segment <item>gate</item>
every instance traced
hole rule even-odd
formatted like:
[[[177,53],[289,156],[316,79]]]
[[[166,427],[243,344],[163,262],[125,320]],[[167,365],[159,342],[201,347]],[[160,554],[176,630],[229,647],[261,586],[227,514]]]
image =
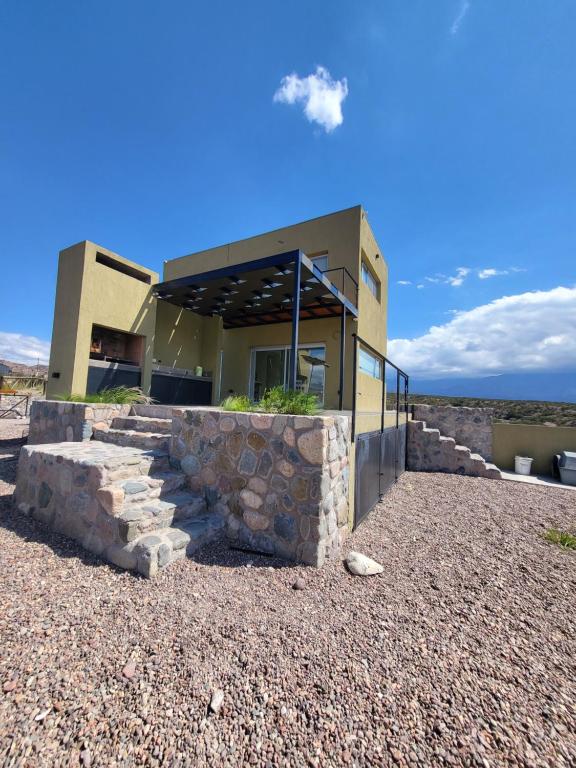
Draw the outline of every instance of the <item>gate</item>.
[[[352,429],[351,438],[355,445],[355,490],[354,529],[358,526],[405,470],[406,464],[407,418],[408,410],[408,376],[390,361],[357,336],[355,336]],[[358,431],[357,396],[357,375],[358,349],[359,345],[378,358],[381,364],[382,394],[381,409],[379,414],[371,413],[373,419],[378,417],[379,428],[366,431]],[[390,392],[386,382],[386,373],[391,371],[395,385],[395,393]],[[386,409],[387,402],[395,408]]]

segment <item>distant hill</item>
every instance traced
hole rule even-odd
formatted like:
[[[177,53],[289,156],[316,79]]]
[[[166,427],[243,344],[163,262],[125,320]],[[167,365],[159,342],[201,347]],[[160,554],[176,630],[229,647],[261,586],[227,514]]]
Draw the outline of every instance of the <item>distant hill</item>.
[[[516,400],[523,400],[568,403],[576,403],[576,372],[550,372],[543,373],[507,374],[486,377],[429,380],[413,378],[410,381],[410,389],[413,394],[457,397],[469,397],[485,399]]]
[[[20,376],[47,376],[48,370],[48,366],[44,365],[33,365],[33,366],[4,359],[0,359],[0,363],[6,365],[11,371],[13,375]]]
[[[540,401],[487,399],[450,396],[420,395],[409,393],[409,404],[421,403],[432,405],[483,408],[490,408],[494,410],[494,416],[497,421],[554,426],[576,427],[576,404]],[[387,402],[389,408],[395,408],[395,398],[393,394]]]

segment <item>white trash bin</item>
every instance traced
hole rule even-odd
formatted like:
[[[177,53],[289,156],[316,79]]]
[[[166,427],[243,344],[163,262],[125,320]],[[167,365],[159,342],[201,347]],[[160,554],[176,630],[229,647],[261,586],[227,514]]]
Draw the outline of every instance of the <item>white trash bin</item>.
[[[515,473],[522,475],[530,475],[531,469],[531,465],[534,459],[520,456],[515,456]]]

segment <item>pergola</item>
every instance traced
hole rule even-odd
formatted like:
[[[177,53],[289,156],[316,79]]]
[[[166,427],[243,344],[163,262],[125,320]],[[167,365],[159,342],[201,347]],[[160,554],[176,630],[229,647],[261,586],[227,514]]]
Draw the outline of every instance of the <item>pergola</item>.
[[[154,294],[157,298],[203,316],[222,317],[224,328],[231,329],[290,322],[292,323],[289,387],[296,390],[298,357],[299,325],[300,321],[339,316],[341,322],[340,331],[339,408],[343,408],[344,382],[345,332],[347,314],[357,318],[358,312],[356,304],[349,300],[302,251],[294,250],[284,253],[237,264],[156,284]],[[340,268],[343,277],[347,275],[357,290],[357,283],[344,268]]]

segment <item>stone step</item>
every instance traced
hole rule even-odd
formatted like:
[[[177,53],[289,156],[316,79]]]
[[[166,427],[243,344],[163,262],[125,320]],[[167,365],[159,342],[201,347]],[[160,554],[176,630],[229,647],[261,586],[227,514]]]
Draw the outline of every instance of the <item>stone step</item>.
[[[120,568],[134,570],[146,577],[153,577],[162,568],[195,552],[205,545],[216,541],[223,536],[225,523],[222,517],[214,513],[206,513],[167,528],[145,531],[124,545],[110,547],[106,552],[106,558]]]
[[[186,407],[184,406],[163,405],[157,404],[134,404],[131,408],[131,415],[142,417],[158,419],[167,419],[171,420],[172,416],[172,412],[174,408]]]
[[[489,462],[485,462],[485,472],[484,476],[493,479],[502,479],[502,473],[500,469],[494,464]]]
[[[134,431],[138,432],[171,435],[171,430],[172,420],[163,418],[155,418],[140,416],[126,416],[124,417],[117,417],[112,420],[111,425],[113,429]]]
[[[411,421],[408,426],[408,468],[414,471],[429,471],[446,472],[495,479],[501,478],[501,473],[495,465],[487,463],[481,455],[472,452],[469,447],[456,444],[455,439],[442,435],[438,429],[428,428],[424,421]]]
[[[164,434],[143,432],[128,430],[111,429],[94,429],[93,438],[99,441],[113,443],[117,445],[146,449],[151,449],[168,453],[170,441],[170,437]]]
[[[174,524],[184,523],[200,516],[207,514],[206,502],[203,496],[189,492],[183,491],[168,495],[163,498],[153,499],[142,504],[124,505],[121,513],[117,516],[118,530],[121,541],[128,543],[135,540],[142,535],[167,528]]]
[[[123,505],[137,504],[158,498],[162,498],[183,488],[186,484],[186,475],[180,472],[172,471],[164,471],[146,475],[132,476],[120,479],[111,484],[122,491],[124,496]]]
[[[225,522],[222,516],[212,512],[173,524],[172,530],[179,530],[185,535],[189,537],[186,547],[186,551],[188,555],[192,554],[204,545],[215,542],[222,537],[225,529]]]

